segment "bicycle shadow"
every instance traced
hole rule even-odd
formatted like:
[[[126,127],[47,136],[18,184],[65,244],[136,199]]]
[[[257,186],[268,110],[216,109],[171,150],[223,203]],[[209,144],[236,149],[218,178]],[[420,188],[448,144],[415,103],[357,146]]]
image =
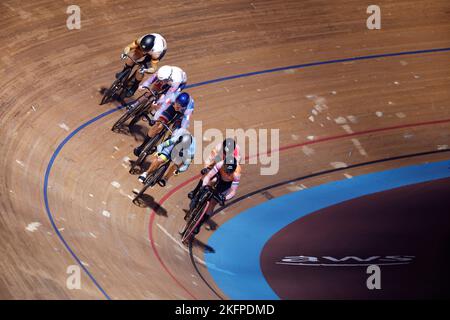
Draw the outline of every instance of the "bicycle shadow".
[[[206,230],[211,231],[213,231],[217,229],[218,225],[219,224],[215,223],[212,219],[210,219],[204,223],[207,225],[205,226]]]
[[[158,203],[156,202],[152,196],[147,194],[143,194],[141,197],[133,201],[134,204],[142,208],[149,208],[153,210],[157,215],[167,217],[168,215],[167,210]]]
[[[97,91],[103,96],[105,94],[108,89],[108,88],[103,86]]]
[[[125,126],[122,126],[118,128],[114,128],[113,132],[120,134],[123,134],[129,136],[130,134],[130,130],[129,132],[128,126],[124,125]]]
[[[150,166],[151,162],[149,161],[144,161],[141,165],[136,167],[133,171],[130,172],[130,174],[137,175],[135,174],[140,174],[148,170]],[[129,160],[130,166],[133,166],[136,162],[136,160]]]
[[[148,128],[147,131],[145,125],[138,124],[134,124],[132,127],[128,126],[129,133],[134,137],[135,141],[140,142],[142,142],[147,136],[147,134]]]
[[[113,96],[111,101],[109,102],[115,101],[120,103],[121,105],[126,103],[127,102],[123,99],[118,99],[117,95]],[[100,87],[98,91],[101,96],[103,96],[109,88],[103,86],[101,87]]]
[[[210,246],[195,238],[194,238],[192,242],[192,246],[195,247],[202,249],[205,253],[215,253],[215,252],[214,248]]]

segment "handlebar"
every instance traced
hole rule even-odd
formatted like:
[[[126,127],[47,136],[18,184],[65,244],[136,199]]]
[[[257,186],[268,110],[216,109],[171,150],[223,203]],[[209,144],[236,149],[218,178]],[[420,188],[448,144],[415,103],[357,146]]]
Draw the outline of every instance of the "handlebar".
[[[129,58],[129,59],[133,61],[134,64],[139,64],[139,62],[138,62],[132,58],[129,54],[125,54],[125,56]]]
[[[215,192],[215,189],[213,193],[213,198],[222,206],[226,205],[225,204],[225,203],[224,199],[223,201],[221,196],[220,198],[220,195]]]
[[[226,205],[224,200],[221,196],[221,195],[217,193],[216,189],[211,187],[212,186],[205,186],[205,189],[208,191],[212,192],[212,196],[214,200],[215,200],[222,206]]]

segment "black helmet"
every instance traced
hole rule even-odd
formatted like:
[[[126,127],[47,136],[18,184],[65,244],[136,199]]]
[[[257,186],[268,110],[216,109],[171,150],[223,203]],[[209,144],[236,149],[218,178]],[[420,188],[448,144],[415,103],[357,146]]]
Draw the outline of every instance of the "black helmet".
[[[152,50],[154,45],[155,40],[155,36],[150,34],[148,35],[144,35],[146,36],[142,37],[139,43],[140,48],[145,52],[148,52]]]
[[[228,156],[234,155],[234,151],[236,147],[236,143],[234,139],[232,138],[226,138],[223,142],[223,151],[224,157],[228,155],[230,155]]]
[[[230,174],[234,172],[235,172],[238,162],[237,164],[237,159],[233,157],[234,158],[228,158],[225,160],[224,161],[224,168],[226,173]]]

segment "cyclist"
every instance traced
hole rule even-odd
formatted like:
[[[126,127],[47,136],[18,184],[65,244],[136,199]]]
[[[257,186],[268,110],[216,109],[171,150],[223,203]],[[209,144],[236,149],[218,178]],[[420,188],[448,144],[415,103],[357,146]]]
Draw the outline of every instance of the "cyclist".
[[[128,110],[135,107],[145,99],[148,100],[153,94],[157,94],[159,98],[157,102],[152,104],[149,111],[150,112],[157,110],[161,108],[166,108],[173,103],[178,94],[185,88],[187,81],[187,75],[181,68],[174,66],[169,66],[165,65],[158,69],[157,73],[145,81],[140,87],[141,90],[146,90],[147,92],[127,106]]]
[[[239,163],[241,158],[240,153],[240,148],[236,142],[233,138],[227,138],[221,143],[217,144],[210,154],[208,158],[205,162],[206,167],[201,170],[202,177],[203,176],[207,173],[213,168],[215,164],[225,159],[227,155],[231,155],[235,157]],[[203,177],[199,181],[196,187],[192,191],[188,193],[188,198],[193,200],[196,196],[202,184]]]
[[[131,79],[129,84],[129,88],[126,96],[129,97],[134,94],[143,78],[145,73],[156,73],[158,63],[164,56],[167,50],[167,43],[164,37],[157,33],[150,33],[136,39],[124,49],[121,55],[121,59],[126,61],[122,71],[116,74],[116,78],[118,78],[129,69],[133,67],[134,63],[133,60],[139,62],[143,67],[135,74],[135,78]],[[147,66],[149,62],[151,62],[151,67]],[[128,56],[132,58],[131,60]]]
[[[156,113],[154,117],[155,120],[160,121],[166,124],[178,116],[178,119],[173,123],[174,135],[178,129],[188,129],[190,121],[190,117],[193,112],[194,108],[194,101],[192,97],[186,92],[176,92],[175,95],[176,97],[174,102],[169,104],[165,102],[160,109]],[[142,151],[144,147],[150,140],[154,136],[160,132],[164,127],[162,123],[158,122],[151,126],[148,132],[146,137],[141,145],[135,148],[133,152],[138,157]]]
[[[232,155],[226,157],[226,159],[219,162],[207,173],[203,179],[202,188],[203,190],[211,187],[216,182],[216,192],[221,199],[221,204],[224,205],[224,203],[234,197],[239,185],[241,177],[241,168],[236,158]],[[206,211],[194,232],[197,235],[201,227],[206,221],[212,217],[214,213],[214,209],[217,204],[216,200],[212,198]],[[197,199],[192,200],[196,201]]]
[[[158,183],[164,187],[171,176],[180,174],[188,169],[195,155],[195,140],[191,134],[184,129],[180,129],[176,134],[162,143],[157,148],[157,152],[152,155],[151,164],[148,170],[139,176],[139,181],[144,182],[148,175],[156,170],[168,161],[172,161],[163,178]]]

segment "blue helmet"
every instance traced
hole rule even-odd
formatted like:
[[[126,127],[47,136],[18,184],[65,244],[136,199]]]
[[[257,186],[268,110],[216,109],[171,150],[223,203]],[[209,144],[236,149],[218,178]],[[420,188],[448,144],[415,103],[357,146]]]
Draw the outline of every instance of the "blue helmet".
[[[188,93],[184,92],[180,94],[179,94],[176,99],[176,103],[178,103],[182,108],[186,108],[188,105],[190,101],[190,97]]]

